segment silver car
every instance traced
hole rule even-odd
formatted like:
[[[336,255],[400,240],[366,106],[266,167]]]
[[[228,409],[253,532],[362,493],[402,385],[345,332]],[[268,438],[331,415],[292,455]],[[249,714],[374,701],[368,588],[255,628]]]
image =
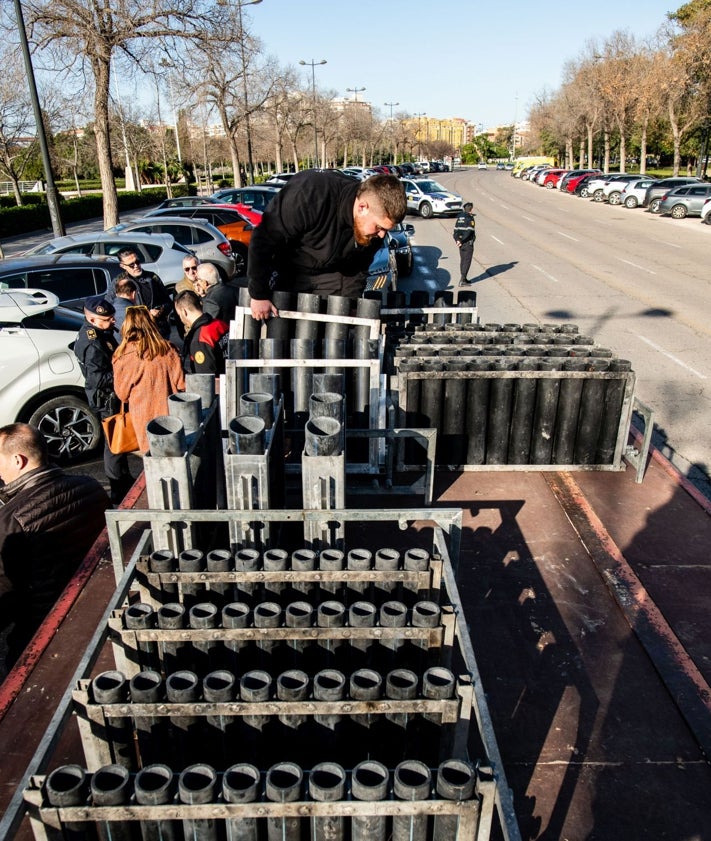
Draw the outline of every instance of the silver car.
[[[169,234],[180,244],[195,254],[201,261],[213,263],[219,270],[224,281],[235,276],[236,266],[230,243],[223,233],[210,223],[201,219],[167,216],[157,218],[143,217],[130,222],[122,223],[110,229],[109,232],[136,232],[150,234]]]
[[[134,232],[130,233],[94,232],[78,233],[49,240],[27,251],[26,255],[75,254],[83,254],[89,256],[104,256],[117,257],[120,251],[129,247],[135,249],[145,269],[156,273],[166,286],[173,287],[183,276],[182,260],[193,253],[189,249],[178,243],[170,234],[155,234]]]
[[[665,194],[662,198],[659,208],[660,215],[668,215],[676,219],[682,219],[688,216],[700,216],[706,199],[711,195],[711,184],[692,184],[676,188]]]

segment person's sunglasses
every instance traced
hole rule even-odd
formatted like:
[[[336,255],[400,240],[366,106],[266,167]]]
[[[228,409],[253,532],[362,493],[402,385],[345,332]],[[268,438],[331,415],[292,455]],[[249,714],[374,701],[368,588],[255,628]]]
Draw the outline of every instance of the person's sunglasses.
[[[185,269],[186,272],[197,272],[197,266],[189,266],[185,267]]]
[[[140,261],[133,261],[135,262],[127,263],[121,263],[122,266],[129,268],[137,268],[141,266],[141,265]]]

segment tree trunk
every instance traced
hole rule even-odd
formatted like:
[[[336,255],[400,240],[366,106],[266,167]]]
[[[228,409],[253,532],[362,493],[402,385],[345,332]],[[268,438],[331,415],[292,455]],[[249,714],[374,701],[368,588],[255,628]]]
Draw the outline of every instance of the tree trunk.
[[[603,132],[604,156],[604,161],[603,170],[605,174],[608,174],[610,170],[610,160],[611,156],[610,151],[610,135],[609,131],[606,127]]]
[[[107,229],[119,223],[117,192],[114,180],[110,143],[109,110],[110,58],[93,56],[92,61],[95,80],[94,111],[95,117],[94,130],[96,139],[97,155],[103,198],[104,226]]]
[[[619,122],[618,124],[620,135],[619,153],[620,161],[620,173],[626,173],[626,140],[624,132],[624,128]]]
[[[673,176],[675,177],[679,176],[681,155],[680,156],[681,134],[678,123],[675,115],[672,103],[670,101],[668,109],[671,131],[672,129],[673,145]]]
[[[648,118],[645,117],[641,123],[640,146],[640,174],[645,176],[646,172],[647,142],[647,132]]]

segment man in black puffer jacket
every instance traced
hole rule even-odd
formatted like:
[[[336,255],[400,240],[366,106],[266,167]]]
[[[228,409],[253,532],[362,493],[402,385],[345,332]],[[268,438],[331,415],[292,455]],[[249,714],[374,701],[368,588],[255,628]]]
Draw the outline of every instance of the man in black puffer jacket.
[[[26,424],[17,423],[0,428],[0,477],[6,484],[0,488],[0,635],[7,636],[7,669],[15,662],[78,567],[105,524],[104,512],[111,507],[108,496],[99,483],[91,477],[71,475],[49,464],[45,440],[38,430]]]

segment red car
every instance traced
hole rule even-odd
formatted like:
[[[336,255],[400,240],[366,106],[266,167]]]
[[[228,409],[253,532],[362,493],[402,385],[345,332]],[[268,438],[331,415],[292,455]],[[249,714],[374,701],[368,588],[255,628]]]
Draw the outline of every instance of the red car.
[[[244,203],[219,203],[216,206],[235,210],[244,218],[254,226],[258,225],[262,219],[262,212]]]
[[[560,188],[562,192],[574,194],[577,187],[582,179],[590,175],[601,173],[601,170],[597,169],[590,169],[588,170],[577,170],[569,172],[564,178]]]
[[[553,189],[557,186],[558,182],[568,171],[564,169],[552,169],[547,171],[541,182],[541,186],[542,186],[548,189]]]

